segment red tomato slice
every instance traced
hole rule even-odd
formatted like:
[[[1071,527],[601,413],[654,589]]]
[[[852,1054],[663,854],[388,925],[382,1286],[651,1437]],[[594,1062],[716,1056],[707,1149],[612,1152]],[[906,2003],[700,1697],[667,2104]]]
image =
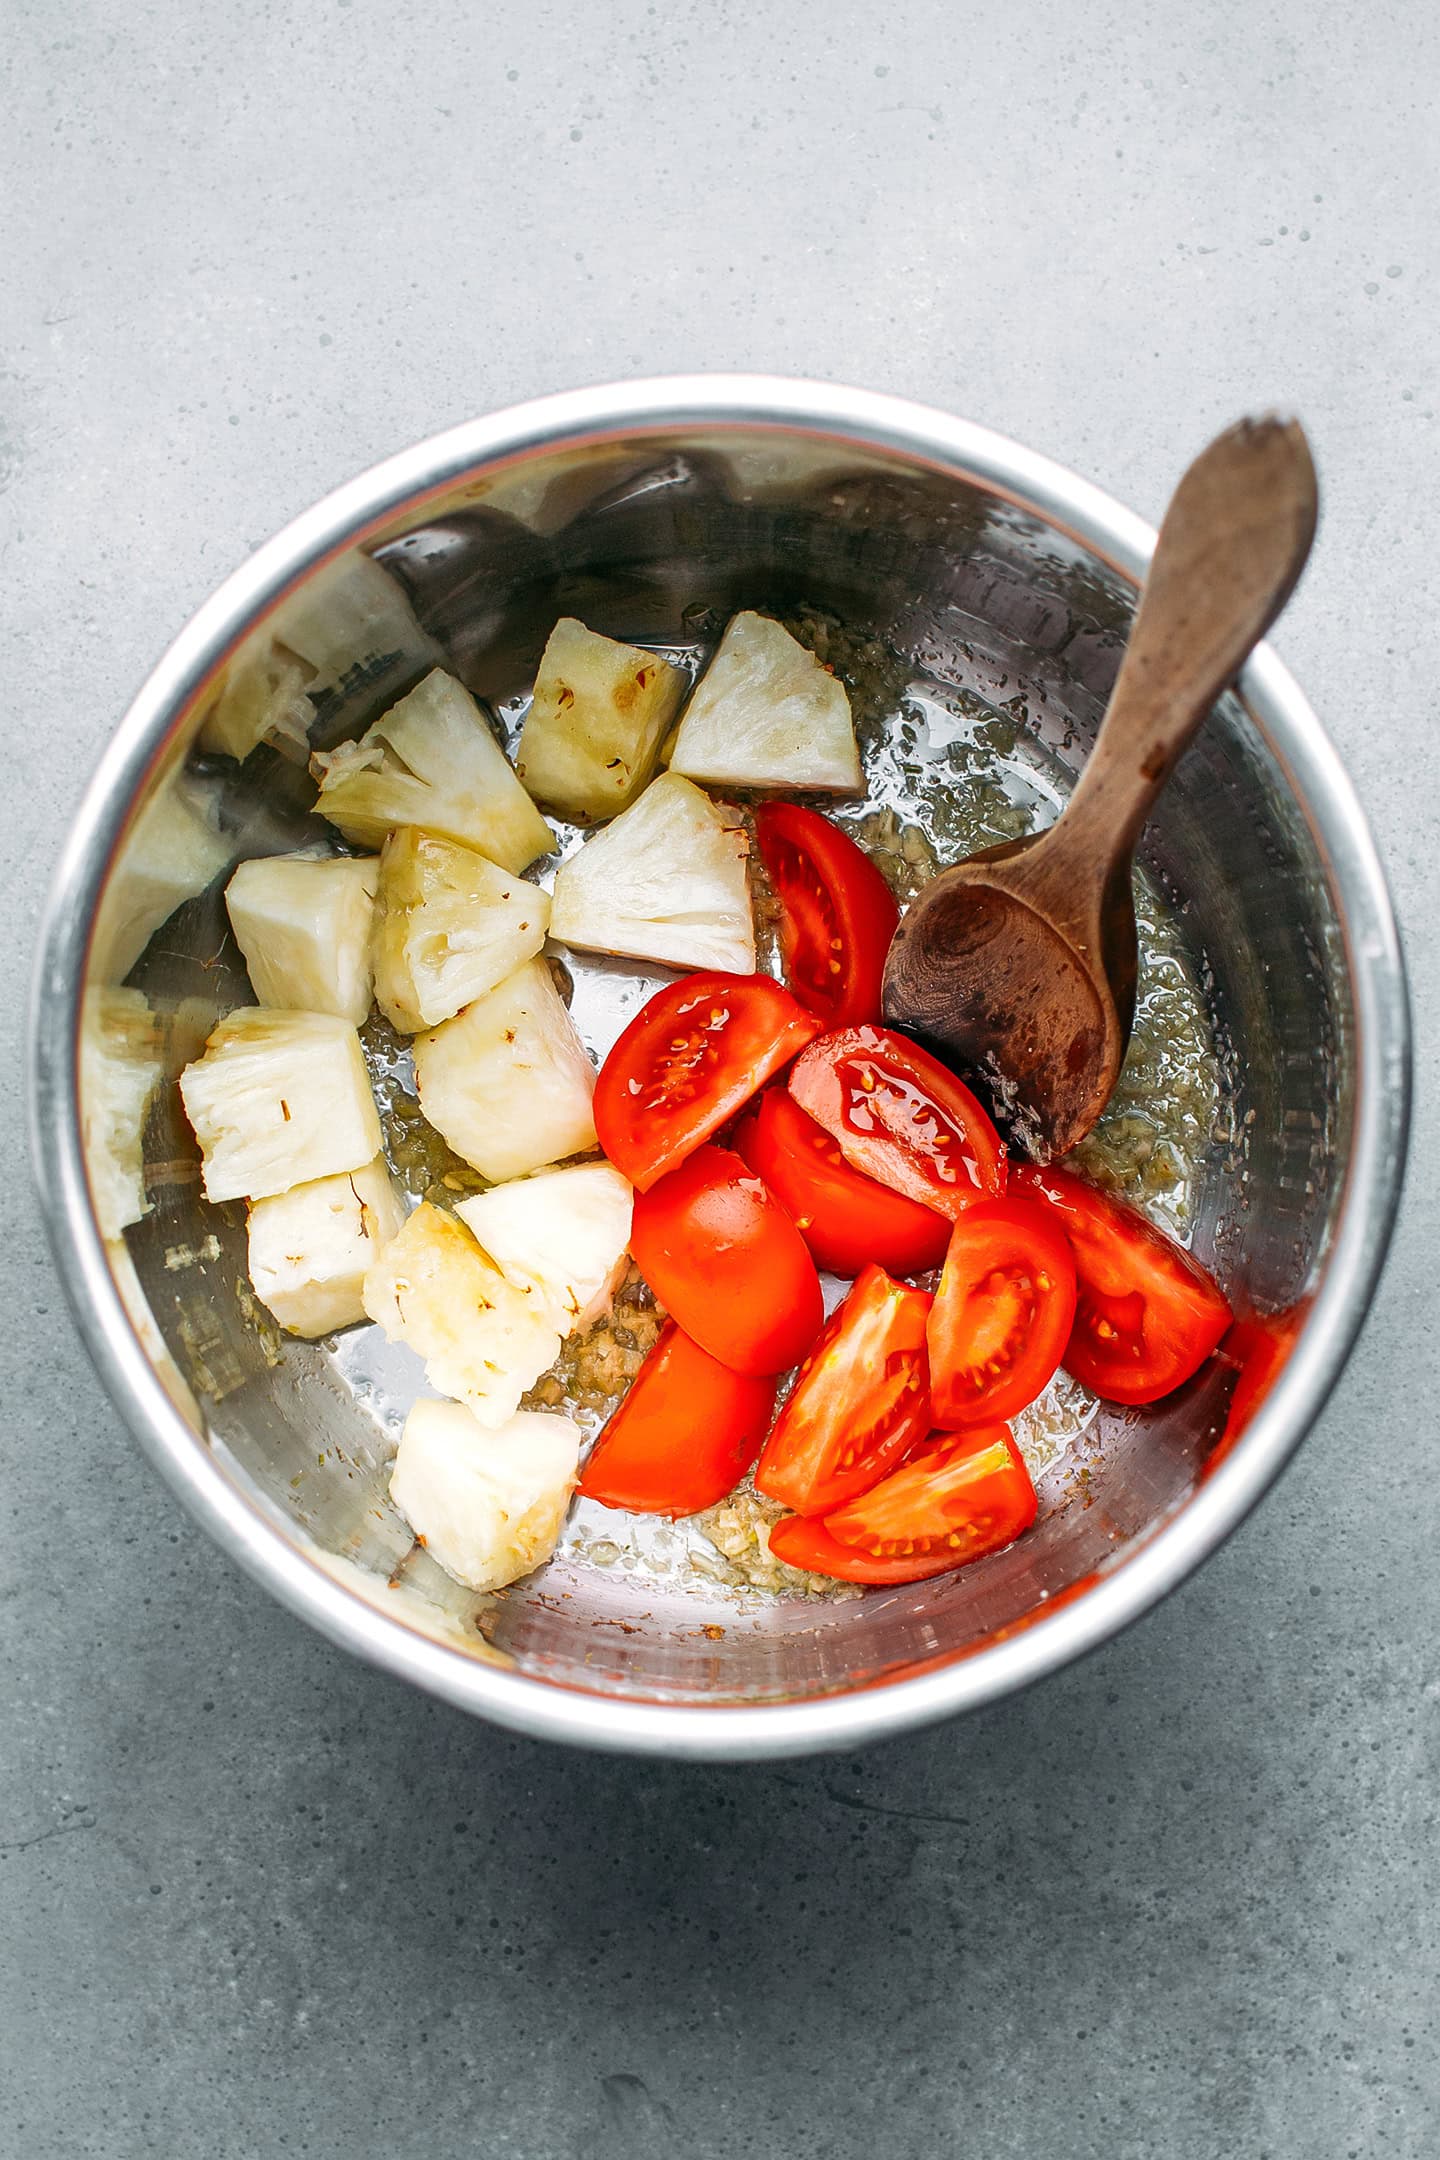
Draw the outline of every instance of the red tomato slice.
[[[734,1146],[794,1219],[819,1266],[842,1277],[857,1277],[871,1261],[897,1276],[921,1273],[942,1263],[950,1230],[948,1218],[849,1167],[833,1137],[804,1112],[782,1085],[767,1090],[744,1118],[734,1137]]]
[[[723,1499],[755,1461],[774,1409],[774,1379],[737,1374],[720,1363],[671,1322],[665,1328],[620,1405],[604,1427],[579,1479],[579,1492],[610,1507],[675,1516],[690,1515]]]
[[[701,972],[672,983],[652,996],[616,1041],[599,1072],[593,1104],[597,1134],[606,1156],[642,1193],[673,1168],[738,1111],[747,1099],[819,1032],[821,1023],[770,977]]]
[[[860,1583],[906,1582],[949,1571],[1010,1544],[1034,1522],[1038,1502],[1029,1475],[1007,1427],[995,1424],[949,1438],[903,1465],[864,1495],[819,1522],[799,1516],[787,1517],[770,1532],[771,1552],[789,1564]]]
[[[848,836],[818,812],[787,803],[769,803],[756,812],[756,834],[760,852],[781,908],[780,940],[786,977],[797,999],[830,1029],[880,1019],[883,966],[900,916],[897,903],[881,872]]]
[[[823,1301],[814,1262],[790,1217],[738,1155],[707,1144],[635,1201],[630,1246],[633,1258],[660,1301],[682,1329],[714,1357],[741,1374],[773,1374],[800,1362],[824,1324]]]
[[[963,1562],[947,1552],[946,1557],[907,1557],[881,1560],[835,1539],[820,1519],[796,1514],[782,1518],[769,1532],[769,1548],[774,1557],[795,1568],[838,1579],[872,1586],[904,1584],[951,1572]]]
[[[1061,1168],[1017,1167],[1017,1182],[1056,1210],[1075,1257],[1078,1287],[1075,1321],[1062,1361],[1066,1369],[1102,1398],[1127,1405],[1157,1401],[1188,1381],[1221,1340],[1231,1321],[1231,1308],[1209,1275],[1190,1254],[1133,1208],[1094,1189]]]
[[[932,1429],[926,1383],[925,1326],[931,1302],[929,1294],[895,1282],[877,1265],[864,1270],[801,1366],[796,1383],[761,1454],[755,1481],[758,1489],[804,1514],[823,1515],[874,1484]]]
[[[1068,1241],[1052,1210],[1015,1194],[975,1204],[956,1221],[927,1330],[934,1422],[946,1428],[1006,1420],[1035,1399],[1058,1368],[1071,1332],[1076,1306],[1076,1269]]]
[[[939,1062],[903,1036],[883,1028],[859,1026],[823,1036],[802,1054],[788,1078],[789,1091],[801,1107],[833,1135],[850,1166],[953,1219],[979,1199],[998,1196],[1004,1190],[1006,1161],[1000,1137],[974,1094]]]

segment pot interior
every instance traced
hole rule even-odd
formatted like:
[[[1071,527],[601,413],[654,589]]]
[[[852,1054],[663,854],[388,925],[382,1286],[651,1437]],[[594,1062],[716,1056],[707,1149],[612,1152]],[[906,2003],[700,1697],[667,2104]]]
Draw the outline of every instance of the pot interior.
[[[280,1335],[247,1291],[243,1207],[207,1208],[173,1079],[219,1015],[251,995],[221,900],[230,862],[330,835],[309,816],[315,790],[303,766],[264,746],[239,765],[195,746],[214,683],[184,713],[112,865],[92,944],[92,981],[138,985],[162,1018],[167,1080],[150,1111],[144,1148],[150,1213],[111,1246],[117,1278],[143,1339],[206,1446],[290,1540],[410,1626],[554,1684],[648,1700],[773,1702],[859,1687],[966,1655],[1118,1564],[1192,1493],[1225,1412],[1226,1376],[1217,1369],[1150,1410],[1103,1410],[1040,1476],[1041,1521],[1018,1545],[948,1578],[836,1601],[745,1592],[694,1569],[685,1539],[638,1561],[623,1540],[609,1566],[574,1550],[508,1593],[480,1599],[458,1588],[418,1548],[387,1500],[387,1463],[420,1367],[366,1328],[317,1346]],[[903,813],[908,784],[924,794],[934,859],[953,859],[987,836],[986,815],[1048,821],[1093,738],[1133,614],[1134,588],[1041,515],[956,474],[798,430],[715,424],[541,451],[466,478],[405,512],[296,586],[232,654],[231,672],[279,641],[306,657],[318,746],[354,736],[439,659],[513,726],[548,631],[560,614],[698,665],[734,608],[753,607],[804,623],[854,681],[876,766]],[[1339,1206],[1352,1117],[1352,1016],[1344,953],[1324,861],[1280,766],[1239,699],[1227,695],[1181,766],[1143,842],[1142,871],[1214,1051],[1183,1186],[1187,1234],[1241,1312],[1288,1313],[1313,1293]],[[600,1051],[654,976],[604,963],[575,965],[576,1010]],[[136,940],[187,866],[203,882],[136,954]],[[195,815],[219,841],[224,863],[192,846]],[[897,740],[913,770],[896,779]]]

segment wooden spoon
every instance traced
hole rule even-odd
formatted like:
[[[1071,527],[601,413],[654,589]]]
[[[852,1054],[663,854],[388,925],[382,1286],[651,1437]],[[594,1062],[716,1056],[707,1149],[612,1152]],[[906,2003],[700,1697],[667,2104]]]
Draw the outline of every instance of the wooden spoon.
[[[1218,695],[1232,681],[1293,590],[1311,547],[1317,516],[1317,477],[1300,424],[1269,417],[1243,420],[1212,443],[1184,473],[1165,516],[1124,659],[1097,741],[1063,816],[1044,833],[992,849],[940,874],[912,901],[891,945],[884,981],[885,1018],[919,1037],[989,1096],[999,1121],[1038,1162],[1066,1152],[1093,1127],[1114,1087],[1130,1036],[1138,955],[1130,869],[1135,846],[1154,801]]]

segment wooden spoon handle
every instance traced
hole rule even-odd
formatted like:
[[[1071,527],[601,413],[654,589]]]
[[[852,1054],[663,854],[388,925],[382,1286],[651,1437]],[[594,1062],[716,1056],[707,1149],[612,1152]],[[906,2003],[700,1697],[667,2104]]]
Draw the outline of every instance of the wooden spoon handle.
[[[1308,445],[1299,423],[1271,417],[1241,420],[1205,449],[1182,476],[1164,519],[1130,638],[1103,725],[1063,819],[1073,844],[1087,827],[1098,855],[1112,865],[1128,856],[1163,785],[1220,692],[1230,683],[1286,603],[1310,551],[1317,520],[1317,481]]]

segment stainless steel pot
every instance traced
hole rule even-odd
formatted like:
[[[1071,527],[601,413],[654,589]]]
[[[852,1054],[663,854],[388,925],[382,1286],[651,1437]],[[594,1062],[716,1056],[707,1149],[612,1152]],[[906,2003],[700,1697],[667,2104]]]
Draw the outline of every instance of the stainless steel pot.
[[[466,1709],[539,1737],[680,1756],[759,1757],[850,1746],[992,1701],[1107,1639],[1184,1578],[1257,1502],[1319,1412],[1363,1321],[1397,1207],[1408,1119],[1408,1008],[1396,931],[1372,840],[1330,743],[1288,672],[1263,647],[1183,764],[1146,841],[1145,861],[1174,896],[1225,1052],[1227,1110],[1202,1162],[1196,1239],[1242,1307],[1294,1314],[1297,1331],[1275,1387],[1214,1476],[1200,1474],[1224,1401],[1213,1381],[1146,1412],[1103,1419],[1083,1481],[1048,1493],[1041,1526],[1018,1546],[953,1577],[824,1607],[789,1601],[749,1610],[577,1567],[497,1601],[470,1600],[438,1575],[389,1581],[410,1542],[384,1501],[384,1445],[320,1349],[275,1337],[245,1292],[238,1223],[200,1207],[193,1150],[167,1086],[146,1127],[147,1218],[107,1242],[93,1199],[107,1171],[93,1115],[88,1176],[77,1063],[85,987],[122,978],[170,900],[187,895],[138,965],[164,1023],[170,1078],[234,991],[219,902],[222,863],[302,838],[308,801],[301,768],[263,750],[241,768],[196,764],[195,741],[219,677],[280,634],[309,654],[322,736],[334,740],[365,723],[440,650],[478,692],[500,702],[520,686],[558,612],[655,642],[681,636],[689,608],[808,602],[831,609],[948,680],[1006,682],[1059,762],[1073,770],[1093,736],[1154,536],[1090,484],[984,430],[896,400],[815,384],[713,376],[640,383],[554,397],[458,428],[380,465],[306,513],[233,576],[183,631],[124,719],[85,797],[59,868],[39,950],[33,1029],[34,1160],[58,1259],[87,1347],[132,1430],[191,1510],[230,1554],[328,1637]]]

